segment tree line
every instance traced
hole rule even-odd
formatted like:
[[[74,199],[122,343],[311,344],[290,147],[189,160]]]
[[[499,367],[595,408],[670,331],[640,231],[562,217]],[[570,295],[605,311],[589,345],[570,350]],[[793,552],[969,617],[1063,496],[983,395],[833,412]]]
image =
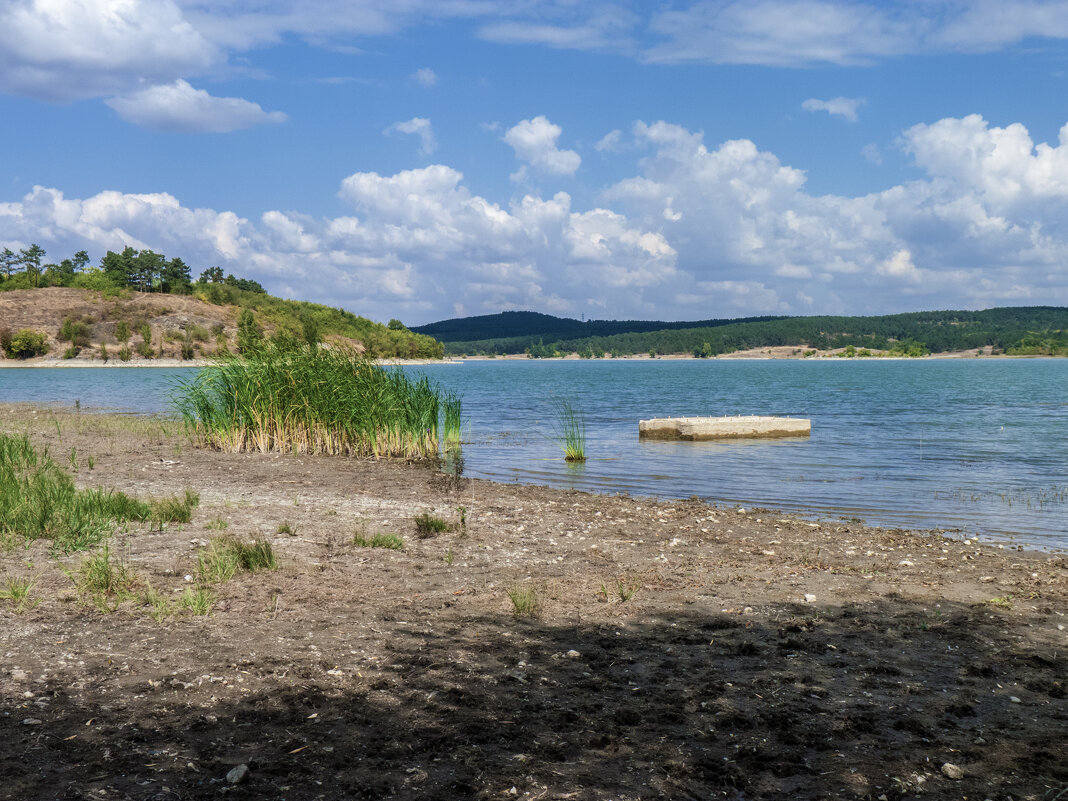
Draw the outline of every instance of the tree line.
[[[228,286],[241,290],[265,294],[264,288],[256,281],[225,274],[217,265],[207,268],[193,281],[190,267],[179,257],[169,258],[150,249],[138,250],[128,246],[120,252],[107,251],[97,267],[90,265],[90,258],[84,249],[57,263],[43,263],[47,251],[35,243],[16,252],[7,246],[0,250],[0,290],[52,287],[69,287],[100,290],[129,288],[137,291],[177,294],[191,294],[195,284]]]

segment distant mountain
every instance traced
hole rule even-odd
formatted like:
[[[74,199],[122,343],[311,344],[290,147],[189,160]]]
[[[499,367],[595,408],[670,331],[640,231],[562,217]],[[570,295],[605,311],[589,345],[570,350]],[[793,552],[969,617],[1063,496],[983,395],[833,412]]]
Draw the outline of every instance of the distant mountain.
[[[675,322],[655,321],[582,321],[532,312],[512,312],[448,320],[411,329],[444,342],[448,354],[528,354],[539,357],[571,353],[586,355],[648,353],[713,355],[755,348],[783,346],[820,350],[854,348],[917,354],[984,348],[1016,355],[1068,355],[1068,307],[1037,306],[993,308],[981,311],[949,310],[862,317],[830,316],[792,317],[758,317]]]
[[[430,336],[444,343],[523,337],[541,337],[547,340],[577,339],[610,336],[618,334],[694,328],[712,328],[729,324],[770,321],[783,318],[775,316],[763,316],[742,318],[676,322],[627,320],[592,320],[584,321],[528,311],[507,311],[495,314],[451,319],[411,328],[413,332]]]

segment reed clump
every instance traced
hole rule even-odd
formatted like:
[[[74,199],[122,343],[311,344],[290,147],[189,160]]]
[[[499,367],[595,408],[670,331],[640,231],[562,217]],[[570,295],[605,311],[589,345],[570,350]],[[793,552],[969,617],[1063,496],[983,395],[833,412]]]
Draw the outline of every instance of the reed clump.
[[[348,347],[313,347],[304,342],[269,342],[240,356],[224,355],[193,379],[178,384],[171,399],[200,444],[231,452],[249,451],[422,459],[438,455],[439,416],[445,395],[426,378],[412,379],[399,370],[388,370]],[[459,414],[457,398],[455,416]]]
[[[568,400],[563,399],[558,402],[557,407],[556,438],[564,453],[565,462],[586,462],[586,428],[584,416],[580,411],[576,410]]]

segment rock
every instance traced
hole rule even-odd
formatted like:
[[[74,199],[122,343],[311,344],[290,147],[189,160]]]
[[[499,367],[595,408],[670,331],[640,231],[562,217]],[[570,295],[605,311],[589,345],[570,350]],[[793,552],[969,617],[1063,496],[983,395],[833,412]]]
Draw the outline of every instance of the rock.
[[[961,768],[951,763],[946,762],[941,767],[942,774],[951,779],[956,780],[963,780],[964,774]]]
[[[247,779],[250,770],[246,764],[240,764],[229,771],[226,775],[226,780],[229,784],[234,785],[240,784]]]
[[[804,601],[807,603],[814,603],[816,600],[816,596],[813,594],[804,594]]]
[[[570,659],[577,659],[581,657],[581,653],[576,650],[572,649],[565,654]]]
[[[1010,696],[1009,699],[1011,703],[1018,704],[1022,703],[1021,699],[1019,697],[1015,696]]]
[[[34,718],[27,718],[22,721],[23,725],[31,726],[32,725],[42,725],[42,720]]]

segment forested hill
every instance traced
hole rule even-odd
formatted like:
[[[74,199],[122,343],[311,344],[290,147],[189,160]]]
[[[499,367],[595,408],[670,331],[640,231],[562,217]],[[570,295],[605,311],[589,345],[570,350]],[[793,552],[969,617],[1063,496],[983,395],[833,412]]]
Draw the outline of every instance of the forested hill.
[[[594,320],[584,321],[528,311],[507,311],[496,314],[451,319],[411,328],[414,332],[430,336],[442,342],[451,342],[504,339],[520,337],[540,337],[549,340],[575,339],[688,328],[711,328],[729,324],[778,320],[782,317],[771,316],[679,322],[624,320]]]
[[[550,356],[576,352],[581,354],[690,353],[707,356],[753,348],[783,346],[821,350],[849,347],[910,353],[941,352],[990,347],[997,353],[1068,355],[1068,307],[1006,307],[977,311],[931,311],[867,317],[820,316],[806,317],[771,317],[665,323],[658,321],[581,321],[530,312],[512,312],[440,322],[412,329],[443,341],[449,354],[501,354],[528,353],[534,356]]]

